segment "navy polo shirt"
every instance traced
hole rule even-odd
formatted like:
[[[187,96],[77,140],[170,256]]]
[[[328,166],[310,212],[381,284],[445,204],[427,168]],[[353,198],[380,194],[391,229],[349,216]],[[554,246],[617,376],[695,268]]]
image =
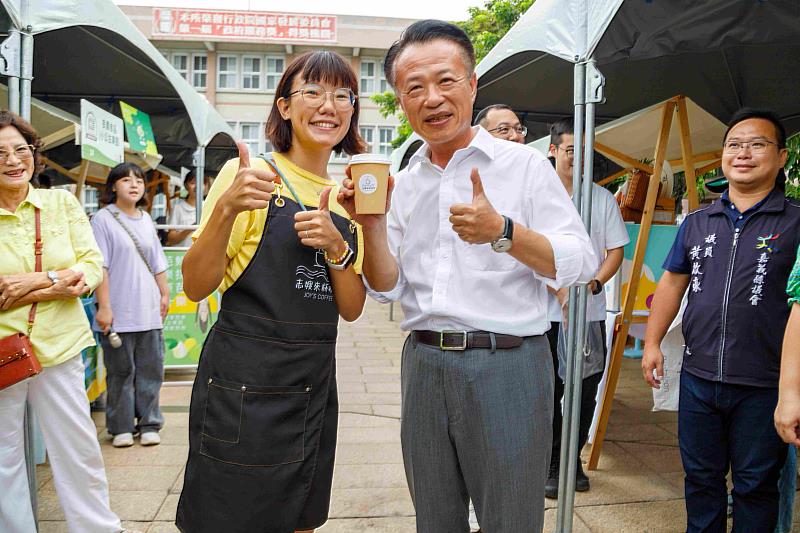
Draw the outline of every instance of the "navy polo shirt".
[[[685,225],[681,224],[672,247],[668,255],[663,264],[662,268],[667,271],[680,274],[691,274],[691,263],[685,241]],[[725,190],[721,197],[721,201],[725,207],[724,212],[732,222],[734,229],[741,229],[748,219],[762,207],[768,198],[766,197],[753,206],[741,214],[729,198],[729,191]]]

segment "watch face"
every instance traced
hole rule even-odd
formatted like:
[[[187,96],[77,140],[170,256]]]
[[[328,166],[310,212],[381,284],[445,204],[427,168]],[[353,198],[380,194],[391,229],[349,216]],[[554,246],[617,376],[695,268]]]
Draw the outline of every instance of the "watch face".
[[[512,239],[502,238],[492,243],[492,248],[495,252],[502,253],[508,252],[512,246]]]

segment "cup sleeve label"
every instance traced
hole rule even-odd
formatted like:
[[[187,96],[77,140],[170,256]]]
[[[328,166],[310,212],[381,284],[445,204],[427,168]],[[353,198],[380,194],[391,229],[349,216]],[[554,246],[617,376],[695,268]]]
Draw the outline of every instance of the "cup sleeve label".
[[[377,178],[373,174],[365,173],[360,177],[358,182],[359,188],[362,193],[367,195],[372,194],[377,190],[378,186],[378,182]]]

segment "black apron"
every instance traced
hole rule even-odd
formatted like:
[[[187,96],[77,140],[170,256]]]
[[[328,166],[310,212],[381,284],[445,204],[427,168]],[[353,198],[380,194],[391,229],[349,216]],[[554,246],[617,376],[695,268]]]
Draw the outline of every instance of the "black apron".
[[[323,253],[301,244],[294,227],[294,216],[301,208],[289,198],[272,197],[262,238],[251,263],[222,297],[220,314],[204,345],[192,393],[189,422],[190,448],[175,524],[184,533],[287,533],[320,527],[328,518],[338,419],[338,404],[335,371],[335,347],[339,317]],[[355,251],[356,244],[349,220],[332,212],[333,222]]]

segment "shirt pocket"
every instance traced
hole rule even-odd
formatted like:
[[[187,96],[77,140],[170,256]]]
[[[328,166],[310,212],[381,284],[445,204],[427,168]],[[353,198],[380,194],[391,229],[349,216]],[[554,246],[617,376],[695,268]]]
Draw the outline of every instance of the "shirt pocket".
[[[464,258],[464,263],[469,269],[481,271],[510,271],[517,267],[520,263],[508,253],[499,253],[492,250],[491,243],[483,244],[470,244],[463,241],[459,238],[457,242],[462,249]],[[519,212],[503,211],[503,213],[514,221],[520,221],[521,217]],[[512,241],[516,235],[515,233],[512,237]]]

